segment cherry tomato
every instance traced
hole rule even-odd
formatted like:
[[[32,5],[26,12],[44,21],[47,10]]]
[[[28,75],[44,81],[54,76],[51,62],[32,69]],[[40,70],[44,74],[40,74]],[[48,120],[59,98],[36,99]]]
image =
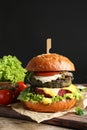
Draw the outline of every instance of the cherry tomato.
[[[61,73],[59,72],[55,71],[57,72],[53,71],[55,72],[52,71],[50,72],[35,72],[35,75],[38,76],[51,76]]]
[[[21,91],[23,91],[26,87],[27,89],[27,85],[23,83],[25,82],[21,81],[17,83],[17,88],[15,90],[15,101],[17,101],[17,97],[18,97]]]
[[[23,83],[25,82],[21,81],[17,83],[19,87],[19,90],[22,91],[26,88],[27,88],[27,85]]]
[[[17,97],[18,97],[21,91],[22,91],[27,87],[24,83],[24,82],[21,81],[17,83],[18,87],[13,90],[8,89],[2,90],[0,90],[0,105],[7,105],[12,103],[16,101],[17,101]]]
[[[13,102],[14,100],[14,95],[15,97],[14,92],[13,90],[0,90],[0,105],[7,105]]]

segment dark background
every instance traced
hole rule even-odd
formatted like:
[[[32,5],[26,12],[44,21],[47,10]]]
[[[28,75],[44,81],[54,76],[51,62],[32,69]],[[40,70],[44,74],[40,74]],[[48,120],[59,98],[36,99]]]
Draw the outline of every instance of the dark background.
[[[24,67],[25,67],[27,63],[32,57],[37,55],[39,54],[46,53],[46,39],[48,38],[52,38],[52,48],[50,52],[53,52],[61,54],[66,56],[72,60],[76,67],[76,71],[74,74],[74,82],[77,83],[87,83],[87,53],[87,2],[82,1],[76,2],[77,1],[69,2],[65,2],[61,0],[61,3],[57,0],[23,0],[11,0],[5,1],[3,0],[3,2],[0,2],[0,58],[4,55],[9,55],[7,54],[16,55],[22,62]]]

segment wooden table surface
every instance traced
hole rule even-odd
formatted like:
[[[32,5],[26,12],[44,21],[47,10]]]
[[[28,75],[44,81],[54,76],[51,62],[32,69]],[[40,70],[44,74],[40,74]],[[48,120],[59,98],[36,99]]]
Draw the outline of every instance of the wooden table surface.
[[[11,130],[9,129],[16,130],[45,130],[43,129],[50,130],[72,130],[76,129],[81,130],[79,129],[87,130],[87,115],[83,116],[79,116],[74,114],[75,113],[70,113],[61,117],[50,119],[52,120],[45,121],[41,123],[37,123],[29,118],[29,117],[22,115],[13,110],[11,109],[13,108],[6,106],[8,107],[4,106],[0,106],[0,130]]]
[[[4,117],[0,117],[0,130],[72,130],[74,129],[62,128],[64,127],[55,126],[51,125],[43,124],[40,123],[40,124],[30,121],[16,119]]]

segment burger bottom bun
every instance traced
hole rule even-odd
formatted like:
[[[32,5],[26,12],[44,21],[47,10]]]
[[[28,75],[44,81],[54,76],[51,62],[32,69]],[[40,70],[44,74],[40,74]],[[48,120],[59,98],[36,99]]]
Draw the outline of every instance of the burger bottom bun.
[[[38,103],[34,103],[26,101],[23,102],[27,109],[39,112],[59,112],[63,111],[68,110],[74,106],[76,102],[76,100],[75,99],[69,100],[69,99],[65,101],[60,101],[52,103],[48,105],[49,104]]]

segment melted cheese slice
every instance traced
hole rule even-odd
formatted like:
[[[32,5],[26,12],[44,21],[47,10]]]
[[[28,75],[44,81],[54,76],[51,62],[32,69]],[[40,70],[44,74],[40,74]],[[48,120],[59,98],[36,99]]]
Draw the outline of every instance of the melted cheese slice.
[[[68,90],[72,92],[76,92],[77,90],[77,86],[76,86],[72,84],[68,87],[64,87],[63,89]]]
[[[57,80],[56,79],[61,77],[63,75],[59,74],[55,74],[57,75],[49,76],[34,76],[35,79],[38,80],[42,81],[42,83],[49,82],[53,80]]]
[[[41,88],[37,88],[43,90],[45,94],[48,94],[53,97],[54,96],[58,95],[58,93],[61,88]],[[61,89],[63,89],[68,90],[72,92],[76,92],[77,91],[77,87],[75,85],[71,84],[69,87],[65,87]]]
[[[60,89],[63,89],[71,91],[73,93],[77,91],[77,87],[75,85],[71,84],[69,87],[59,88],[37,88],[43,90],[44,92],[44,93],[48,94],[53,97],[53,96],[57,96]],[[51,104],[52,102],[51,98],[44,97],[42,101],[42,103],[47,104]]]
[[[45,94],[48,94],[53,97],[54,96],[58,95],[58,93],[60,89],[61,88],[38,88],[43,90]]]

